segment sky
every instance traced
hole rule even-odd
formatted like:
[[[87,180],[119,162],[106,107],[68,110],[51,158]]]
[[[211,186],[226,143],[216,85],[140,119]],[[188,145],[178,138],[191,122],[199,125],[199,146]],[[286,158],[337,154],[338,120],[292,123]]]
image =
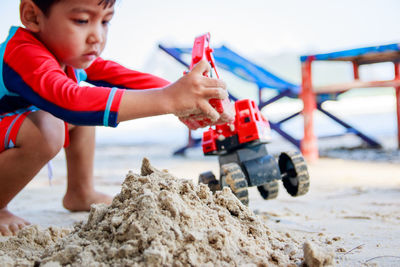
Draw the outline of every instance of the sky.
[[[233,49],[246,55],[272,55],[288,53],[299,55],[320,52],[325,52],[367,46],[400,42],[400,27],[398,20],[400,9],[400,0],[279,0],[205,0],[199,1],[185,0],[117,0],[115,16],[111,23],[108,44],[102,56],[117,61],[127,66],[141,69],[160,43],[178,45],[191,46],[195,36],[207,32],[211,32],[211,41],[213,45],[226,44]],[[11,25],[19,25],[18,0],[1,0],[0,11],[0,39],[4,40]]]

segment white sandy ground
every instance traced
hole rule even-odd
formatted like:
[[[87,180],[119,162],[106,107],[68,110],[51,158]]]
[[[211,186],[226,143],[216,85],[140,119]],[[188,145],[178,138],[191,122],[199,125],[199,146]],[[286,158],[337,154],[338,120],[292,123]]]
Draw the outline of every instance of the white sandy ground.
[[[256,188],[250,188],[250,208],[265,219],[268,225],[274,229],[287,232],[302,239],[325,241],[327,247],[333,248],[336,252],[335,262],[339,266],[400,266],[400,163],[357,161],[345,159],[322,158],[317,162],[308,165],[311,178],[311,186],[308,195],[296,198],[289,197],[282,185],[277,199],[266,201],[261,198]],[[95,177],[98,190],[114,195],[120,191],[120,185],[129,169],[139,174],[142,157],[148,157],[154,166],[160,169],[167,169],[179,178],[189,178],[197,180],[198,174],[204,171],[211,170],[218,175],[219,170],[217,159],[213,157],[204,157],[199,149],[192,149],[187,157],[171,157],[173,148],[159,145],[144,145],[142,146],[99,146],[96,152]],[[69,227],[76,221],[85,220],[88,213],[70,213],[62,207],[61,202],[65,188],[65,168],[64,157],[61,152],[53,161],[54,176],[52,186],[48,186],[47,169],[43,170],[9,205],[10,210],[36,224],[45,227],[52,225]],[[271,145],[274,153],[292,148],[284,146]]]

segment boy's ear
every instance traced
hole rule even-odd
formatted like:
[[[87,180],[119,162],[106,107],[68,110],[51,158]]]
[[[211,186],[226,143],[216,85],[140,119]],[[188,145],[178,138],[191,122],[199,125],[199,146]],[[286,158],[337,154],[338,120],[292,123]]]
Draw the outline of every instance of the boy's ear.
[[[33,32],[38,32],[40,28],[39,29],[40,16],[43,15],[41,10],[30,0],[21,0],[20,7],[20,19],[23,25],[28,29]]]

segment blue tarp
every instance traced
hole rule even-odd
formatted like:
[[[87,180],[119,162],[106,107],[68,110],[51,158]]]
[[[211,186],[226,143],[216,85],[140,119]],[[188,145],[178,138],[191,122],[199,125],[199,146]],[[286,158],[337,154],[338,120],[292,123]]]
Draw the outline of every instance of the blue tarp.
[[[217,66],[228,71],[245,80],[256,84],[260,89],[265,88],[270,88],[276,90],[278,94],[288,90],[292,93],[287,96],[297,97],[300,92],[300,86],[293,84],[282,79],[270,72],[264,68],[257,65],[243,57],[242,57],[224,45],[218,48],[215,48],[213,53]],[[190,65],[183,60],[183,54],[191,54],[192,48],[165,47],[161,45],[159,47],[187,66]]]
[[[367,47],[352,49],[334,52],[302,56],[301,55],[300,59],[302,62],[306,61],[308,57],[312,57],[314,61],[315,60],[337,60],[349,58],[355,58],[363,56],[368,54],[381,53],[399,52],[400,50],[400,44],[387,44],[389,45],[384,45]]]

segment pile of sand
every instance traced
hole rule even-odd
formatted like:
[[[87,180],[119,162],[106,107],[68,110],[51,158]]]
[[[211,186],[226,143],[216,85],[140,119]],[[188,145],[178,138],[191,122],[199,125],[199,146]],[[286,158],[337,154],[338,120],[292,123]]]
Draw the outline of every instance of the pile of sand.
[[[0,244],[0,262],[10,266],[18,265],[33,266],[63,266],[69,264],[73,266],[172,266],[240,266],[244,265],[269,266],[299,266],[304,259],[309,266],[320,266],[332,263],[333,254],[319,251],[309,244],[302,244],[288,233],[279,233],[271,230],[251,211],[238,200],[227,187],[213,195],[206,185],[196,185],[191,181],[177,179],[167,172],[154,169],[145,158],[140,175],[129,173],[123,183],[121,192],[115,197],[111,206],[93,205],[87,222],[78,223],[70,233],[52,228],[41,231],[36,227],[27,227],[16,236]]]

